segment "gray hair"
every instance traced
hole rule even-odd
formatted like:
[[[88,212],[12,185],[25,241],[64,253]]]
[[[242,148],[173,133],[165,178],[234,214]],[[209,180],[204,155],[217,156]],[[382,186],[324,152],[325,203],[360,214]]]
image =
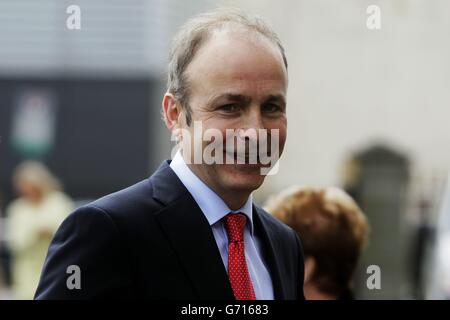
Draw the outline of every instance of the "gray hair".
[[[238,9],[231,9],[218,9],[210,12],[204,13],[194,17],[184,24],[174,38],[171,46],[169,59],[167,91],[175,96],[180,103],[181,107],[186,111],[186,121],[189,126],[192,120],[191,111],[188,103],[189,95],[189,88],[187,78],[185,71],[197,51],[213,31],[233,25],[239,26],[256,33],[268,39],[278,47],[281,53],[286,68],[287,70],[287,60],[285,55],[285,51],[278,36],[267,23],[259,16],[248,14]]]

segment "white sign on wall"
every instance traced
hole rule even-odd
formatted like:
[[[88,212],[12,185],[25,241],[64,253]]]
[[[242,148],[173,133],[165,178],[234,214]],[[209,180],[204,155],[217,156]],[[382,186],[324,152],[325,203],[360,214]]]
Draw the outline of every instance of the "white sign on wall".
[[[55,128],[55,98],[53,92],[47,89],[32,89],[23,89],[17,94],[15,103],[13,107],[11,141],[13,147],[20,155],[28,157],[41,157],[48,153],[54,144]]]

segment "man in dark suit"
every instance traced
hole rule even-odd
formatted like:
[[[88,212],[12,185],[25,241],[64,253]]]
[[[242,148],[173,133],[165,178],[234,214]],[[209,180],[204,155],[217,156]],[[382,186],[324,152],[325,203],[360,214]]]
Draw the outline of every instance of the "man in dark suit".
[[[51,243],[36,294],[37,299],[153,298],[160,299],[303,299],[303,258],[300,241],[296,233],[253,203],[252,192],[262,184],[269,169],[275,168],[276,161],[263,161],[261,151],[270,141],[269,156],[281,154],[285,143],[287,122],[286,116],[287,65],[283,47],[275,33],[259,18],[236,11],[227,10],[203,14],[189,21],[175,37],[170,56],[168,90],[163,99],[163,114],[167,126],[177,138],[179,149],[172,161],[165,161],[151,177],[128,188],[102,198],[78,209],[63,222]],[[234,150],[239,140],[245,144],[243,149]],[[256,152],[256,162],[249,161]],[[260,131],[267,135],[253,134]]]

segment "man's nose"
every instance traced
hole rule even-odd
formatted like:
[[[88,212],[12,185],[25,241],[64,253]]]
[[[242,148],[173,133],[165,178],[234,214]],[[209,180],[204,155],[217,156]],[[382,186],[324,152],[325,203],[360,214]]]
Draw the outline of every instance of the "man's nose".
[[[257,152],[258,145],[261,141],[260,136],[262,132],[259,130],[264,129],[263,117],[260,110],[259,106],[257,107],[253,107],[248,110],[245,114],[244,118],[241,124],[241,130],[239,137],[243,142],[245,140],[246,152],[250,153]]]
[[[242,129],[254,129],[257,131],[260,129],[264,129],[263,117],[262,116],[259,106],[258,107],[254,107],[252,106],[248,111],[245,116],[245,118],[242,124]]]

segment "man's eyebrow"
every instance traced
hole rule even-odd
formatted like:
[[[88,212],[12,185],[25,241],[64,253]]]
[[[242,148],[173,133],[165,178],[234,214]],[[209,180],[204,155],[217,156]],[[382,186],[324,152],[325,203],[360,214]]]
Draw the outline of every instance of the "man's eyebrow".
[[[214,104],[215,103],[220,100],[224,100],[236,102],[239,102],[243,104],[248,104],[251,102],[251,98],[247,96],[240,94],[229,93],[225,93],[216,96],[211,99],[210,105]]]
[[[280,94],[276,94],[272,95],[268,95],[264,101],[266,102],[264,103],[273,102],[279,102],[283,104],[286,104],[286,100],[284,95]]]

